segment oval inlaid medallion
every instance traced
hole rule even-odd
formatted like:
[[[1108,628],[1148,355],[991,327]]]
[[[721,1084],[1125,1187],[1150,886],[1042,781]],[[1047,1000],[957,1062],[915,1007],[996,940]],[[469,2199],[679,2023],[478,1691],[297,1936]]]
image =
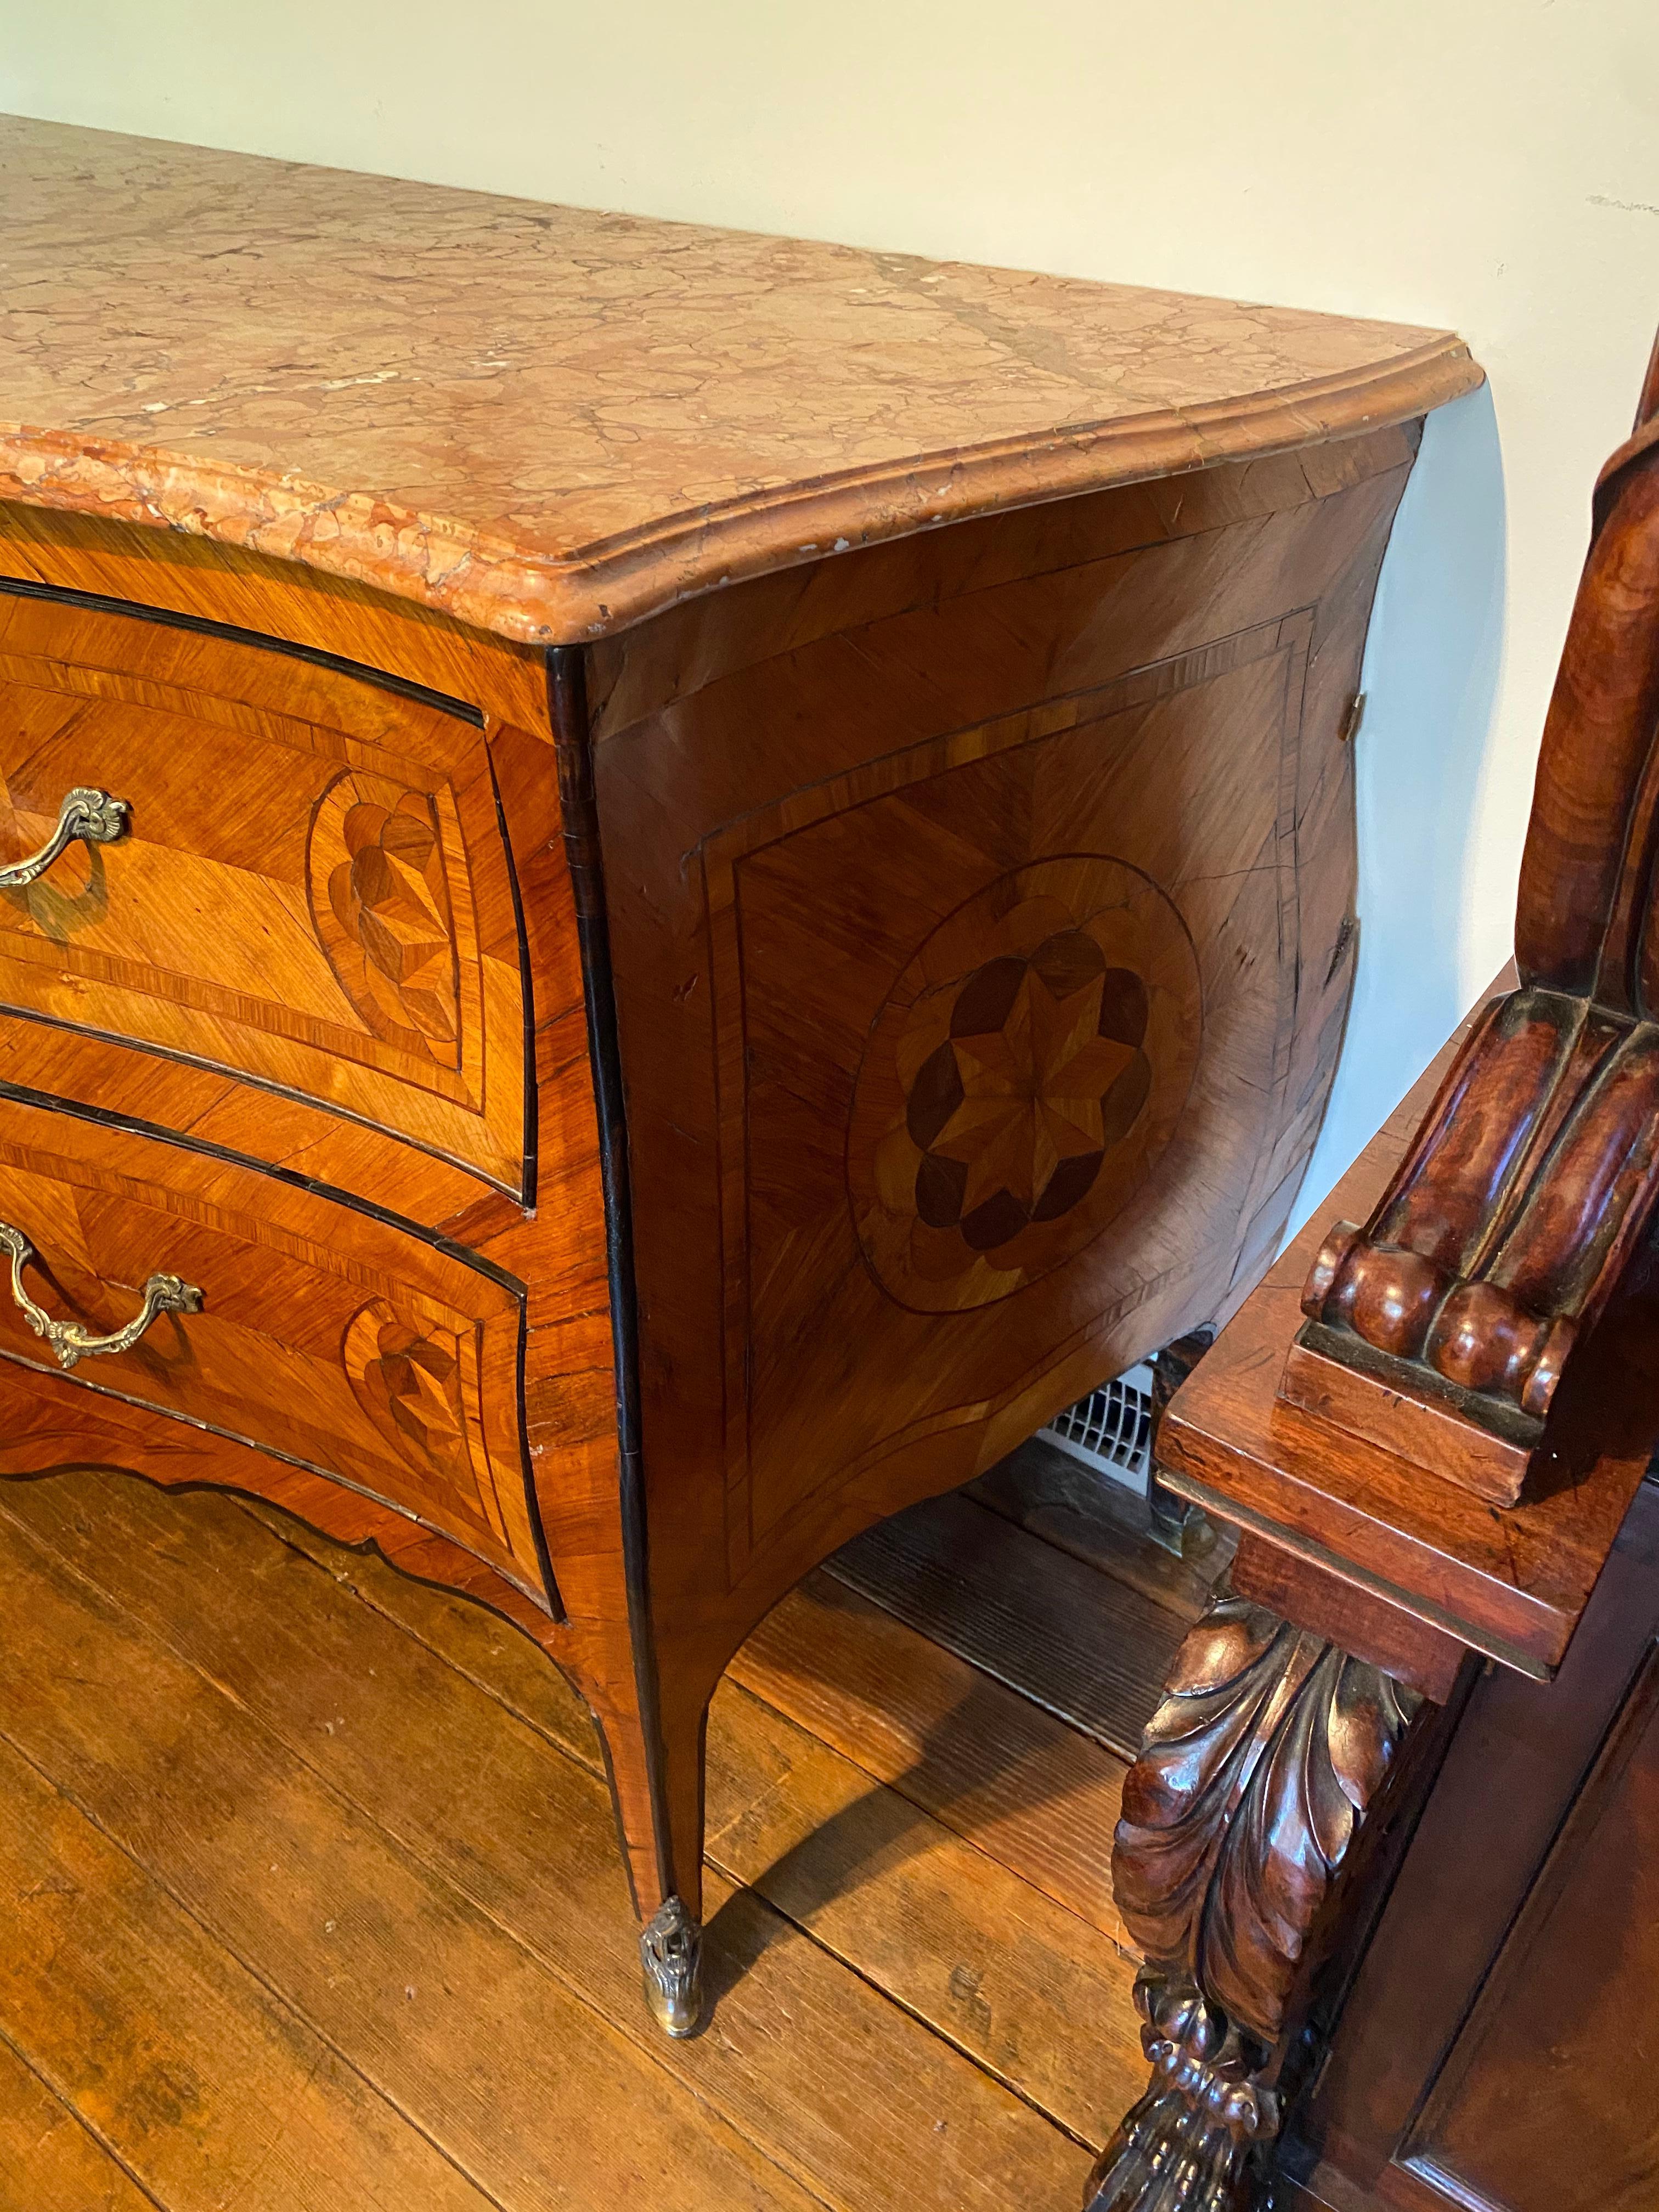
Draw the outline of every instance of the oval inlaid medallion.
[[[349,1323],[342,1344],[342,1358],[355,1395],[383,1437],[414,1464],[455,1486],[475,1510],[480,1503],[471,1443],[463,1354],[471,1349],[453,1332],[402,1315],[379,1297],[362,1307]]]
[[[856,1082],[848,1136],[848,1189],[860,1243],[877,1280],[900,1304],[928,1312],[987,1304],[1051,1272],[1092,1243],[1146,1179],[1171,1133],[1190,1087],[1201,1027],[1201,993],[1195,951],[1176,908],[1146,874],[1108,855],[1048,858],[995,880],[940,923],[907,963],[873,1024]]]
[[[348,770],[335,779],[317,806],[307,846],[307,874],[312,912],[319,936],[341,986],[373,1033],[455,1071],[461,1064],[456,947],[438,818],[431,795],[361,771]]]

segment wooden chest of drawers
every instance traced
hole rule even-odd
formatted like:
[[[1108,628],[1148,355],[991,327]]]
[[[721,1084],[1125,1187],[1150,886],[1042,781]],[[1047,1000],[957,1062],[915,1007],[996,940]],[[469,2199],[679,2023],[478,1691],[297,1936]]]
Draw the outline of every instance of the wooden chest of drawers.
[[[79,842],[0,909],[0,990],[8,1006],[70,1034],[137,1042],[175,1063],[220,1069],[264,1092],[320,1107],[386,1139],[341,1178],[354,1196],[373,1201],[413,1148],[457,1171],[399,1209],[433,1226],[485,1180],[521,1203],[532,1203],[533,1118],[526,1073],[526,960],[515,881],[481,718],[476,708],[300,660],[264,645],[45,598],[12,595],[0,602],[0,679],[8,707],[0,735],[1,830],[24,853],[46,844],[69,791],[104,788],[123,820],[118,847]],[[248,1090],[220,1083],[220,1116],[201,1133],[273,1164],[291,1164],[289,1125]],[[106,1080],[118,1093],[129,1062],[123,1057]]]
[[[1236,1302],[1278,1238],[1322,1112],[1352,975],[1352,715],[1371,591],[1425,412],[1480,378],[1449,336],[699,232],[15,124],[2,137],[11,263],[58,302],[0,370],[0,1194],[15,1273],[0,1320],[0,1471],[30,1474],[88,1460],[258,1493],[497,1609],[571,1672],[605,1735],[658,2014],[676,2033],[696,2020],[704,1708],[741,1638],[808,1568],[878,1516],[970,1478],[1090,1386]],[[395,311],[360,292],[365,254],[398,276]],[[171,302],[161,356],[142,336],[141,297]],[[137,192],[142,213],[115,252],[103,227]]]
[[[550,1609],[557,1602],[538,1506],[529,1482],[517,1402],[523,1340],[523,1296],[509,1278],[374,1216],[343,1214],[338,1204],[305,1188],[273,1190],[251,1168],[76,1114],[0,1096],[0,1221],[21,1230],[30,1249],[13,1264],[13,1300],[0,1308],[0,1352],[14,1361],[50,1368],[55,1356],[91,1385],[137,1406],[173,1414],[335,1480],[442,1531]],[[121,1333],[143,1284],[163,1274],[195,1292],[185,1310],[162,1311],[130,1348],[97,1352],[33,1334],[25,1297],[95,1340]]]

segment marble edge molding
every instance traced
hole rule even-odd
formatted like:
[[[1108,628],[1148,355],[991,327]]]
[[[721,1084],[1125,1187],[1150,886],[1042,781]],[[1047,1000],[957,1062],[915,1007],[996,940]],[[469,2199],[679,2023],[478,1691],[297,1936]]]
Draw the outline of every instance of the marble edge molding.
[[[1480,386],[1486,376],[1461,338],[1449,332],[1373,366],[1202,406],[1153,410],[782,484],[713,506],[669,514],[640,528],[564,552],[550,552],[445,515],[422,514],[370,490],[329,487],[304,477],[42,427],[0,423],[0,498],[209,538],[362,583],[516,641],[539,646],[592,641],[713,589],[837,552],[991,514],[1381,428],[1417,417]]]

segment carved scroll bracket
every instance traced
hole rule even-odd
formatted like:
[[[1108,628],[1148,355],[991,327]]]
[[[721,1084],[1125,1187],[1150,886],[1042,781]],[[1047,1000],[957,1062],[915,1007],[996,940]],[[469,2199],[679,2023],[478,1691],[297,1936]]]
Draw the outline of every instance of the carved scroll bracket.
[[[1277,2134],[1282,2036],[1310,1937],[1350,1847],[1385,1779],[1421,1699],[1376,1668],[1243,1599],[1221,1595],[1186,1638],[1127,1785],[1114,1853],[1115,1892],[1127,1926],[1148,1958],[1136,1989],[1153,2082],[1107,2145],[1090,2181],[1089,2212],[1241,2212],[1261,2200],[1260,2148]]]
[[[1289,1351],[1278,1395],[1286,1405],[1504,1508],[1573,1477],[1551,1413],[1562,1383],[1653,1255],[1659,1201],[1659,757],[1654,733],[1659,666],[1659,370],[1650,365],[1633,435],[1603,467],[1594,499],[1594,528],[1543,734],[1515,921],[1519,988],[1490,1001],[1473,1024],[1445,1080],[1366,1223],[1334,1223],[1305,1286],[1306,1322]]]

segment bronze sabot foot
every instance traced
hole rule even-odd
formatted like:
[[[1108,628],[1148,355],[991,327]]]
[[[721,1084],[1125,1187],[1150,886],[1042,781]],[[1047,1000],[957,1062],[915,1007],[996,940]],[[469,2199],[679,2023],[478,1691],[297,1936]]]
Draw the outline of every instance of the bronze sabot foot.
[[[670,2037],[690,2037],[699,2024],[702,2008],[701,1971],[702,1930],[678,1896],[670,1896],[646,1925],[640,1939],[647,2001],[653,2018]]]

